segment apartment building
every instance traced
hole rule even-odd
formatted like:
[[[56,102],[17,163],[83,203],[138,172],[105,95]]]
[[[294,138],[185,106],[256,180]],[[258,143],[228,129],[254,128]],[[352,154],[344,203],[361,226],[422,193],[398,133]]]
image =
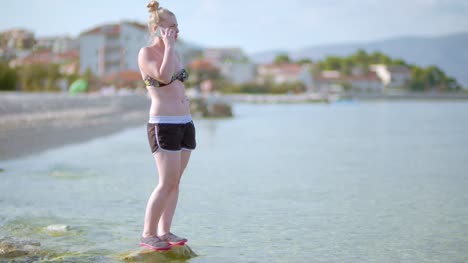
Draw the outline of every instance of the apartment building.
[[[129,70],[138,71],[137,57],[141,47],[149,43],[149,35],[145,25],[134,22],[119,22],[121,23],[102,25],[83,32],[79,37],[80,55],[80,72],[83,73],[90,69],[96,76],[103,76]]]

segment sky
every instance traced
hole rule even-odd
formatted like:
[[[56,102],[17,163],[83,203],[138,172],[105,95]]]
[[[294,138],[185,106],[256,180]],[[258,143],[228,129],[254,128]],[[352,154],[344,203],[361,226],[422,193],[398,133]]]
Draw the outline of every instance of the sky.
[[[468,31],[468,0],[290,0],[285,1],[273,0],[197,0],[160,1],[160,5],[175,13],[178,20],[181,38],[189,42],[206,47],[239,47],[248,53],[276,50],[292,51],[316,45],[373,41],[402,36],[435,36]],[[0,19],[0,31],[15,28],[23,28],[34,32],[37,37],[67,35],[75,37],[84,31],[101,24],[114,23],[124,20],[137,21],[146,24],[149,14],[146,7],[149,0],[30,0],[26,1],[8,0],[1,0]]]

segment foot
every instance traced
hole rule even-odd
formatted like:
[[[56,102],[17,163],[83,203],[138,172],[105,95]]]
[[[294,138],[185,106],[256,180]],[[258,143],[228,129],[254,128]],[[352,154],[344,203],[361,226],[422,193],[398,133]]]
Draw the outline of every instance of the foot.
[[[171,245],[183,245],[188,241],[186,238],[182,238],[177,236],[170,232],[169,232],[166,234],[158,237],[163,241],[164,241],[170,244]]]
[[[168,243],[162,240],[156,236],[150,236],[148,237],[141,237],[139,245],[143,247],[149,248],[149,249],[157,251],[162,251],[169,250],[171,247]]]

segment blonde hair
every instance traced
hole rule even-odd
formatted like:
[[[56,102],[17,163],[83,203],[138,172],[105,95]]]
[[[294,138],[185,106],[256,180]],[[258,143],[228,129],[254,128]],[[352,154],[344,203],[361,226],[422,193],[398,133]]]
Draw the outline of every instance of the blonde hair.
[[[159,25],[164,15],[170,15],[174,16],[174,13],[165,8],[160,7],[159,2],[155,0],[151,0],[147,5],[148,11],[150,15],[148,23],[148,29],[151,35],[154,31],[154,27]]]

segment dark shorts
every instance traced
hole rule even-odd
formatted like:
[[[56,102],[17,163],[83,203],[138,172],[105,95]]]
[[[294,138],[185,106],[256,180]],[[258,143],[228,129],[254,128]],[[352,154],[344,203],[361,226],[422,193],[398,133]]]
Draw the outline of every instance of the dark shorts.
[[[188,151],[194,150],[196,147],[195,131],[195,127],[192,121],[185,123],[147,123],[147,131],[149,143],[151,150],[153,154],[160,151],[165,151],[178,152],[183,150]]]

